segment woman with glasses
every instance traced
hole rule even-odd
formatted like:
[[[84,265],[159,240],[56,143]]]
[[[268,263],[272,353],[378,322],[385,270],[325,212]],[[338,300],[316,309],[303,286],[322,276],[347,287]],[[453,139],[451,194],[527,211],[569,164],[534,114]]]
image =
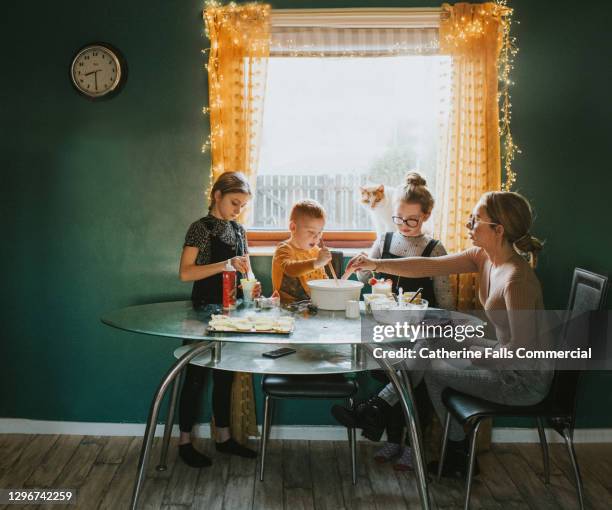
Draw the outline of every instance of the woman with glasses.
[[[395,204],[393,220],[397,229],[380,236],[371,249],[369,257],[373,259],[398,259],[415,256],[426,257],[439,257],[447,254],[442,243],[423,233],[422,228],[431,215],[435,201],[426,185],[426,181],[418,172],[410,172],[406,177],[406,183],[399,201]],[[397,459],[393,466],[395,470],[406,470],[412,467],[411,452],[410,448],[400,446],[404,423],[403,415],[397,395],[390,382],[380,393],[364,403],[357,406],[357,427],[363,428],[366,438],[378,441],[386,427],[388,441],[375,454],[375,460],[381,463]],[[432,277],[427,276],[415,278],[402,276],[383,271],[374,272],[367,270],[357,272],[358,278],[365,283],[374,276],[392,281],[392,291],[396,294],[401,287],[405,293],[422,289],[422,297],[428,301],[429,306],[450,309],[454,308],[454,299],[448,275]],[[431,407],[424,384],[419,384],[422,380],[422,375],[413,375],[412,380],[419,405],[419,415],[425,423],[431,415]],[[353,410],[348,410],[336,405],[332,411],[339,421],[348,426],[353,425]],[[382,372],[372,374],[384,382],[389,382]],[[373,414],[367,412],[372,409],[378,409],[381,413]],[[367,414],[359,414],[362,410]]]
[[[527,200],[519,194],[511,192],[489,192],[484,194],[474,208],[466,224],[473,247],[459,253],[435,258],[413,257],[391,260],[358,255],[349,262],[349,267],[358,270],[372,270],[411,278],[434,277],[463,273],[477,273],[479,277],[478,296],[490,323],[495,328],[496,340],[475,339],[458,343],[451,339],[438,342],[436,346],[455,349],[466,347],[484,352],[483,347],[490,347],[500,352],[511,352],[520,347],[543,349],[548,347],[549,338],[539,322],[535,311],[544,309],[541,286],[534,271],[537,256],[543,244],[529,232],[532,224],[532,210]],[[441,423],[447,413],[440,395],[448,387],[470,395],[507,405],[534,405],[547,395],[553,373],[547,363],[513,365],[511,369],[494,358],[474,360],[465,367],[454,367],[443,360],[432,360],[424,376],[428,392]],[[467,443],[464,429],[452,418],[449,436],[450,441],[444,466],[444,476],[464,476],[467,466]]]

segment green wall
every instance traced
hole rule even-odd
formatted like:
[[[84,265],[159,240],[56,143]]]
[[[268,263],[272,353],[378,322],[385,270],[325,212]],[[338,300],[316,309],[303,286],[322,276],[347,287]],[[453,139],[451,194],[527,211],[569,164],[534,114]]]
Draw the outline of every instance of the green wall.
[[[170,362],[176,341],[125,333],[104,326],[98,321],[103,312],[127,305],[188,297],[191,285],[178,282],[177,271],[181,243],[188,225],[204,213],[203,195],[210,160],[199,150],[209,131],[200,109],[207,103],[207,84],[203,66],[202,1],[67,1],[59,2],[12,2],[4,6],[3,18],[8,21],[1,35],[5,49],[1,112],[4,128],[0,138],[3,248],[0,252],[2,267],[0,416],[52,420],[144,422],[152,392]],[[577,265],[606,273],[611,263],[612,243],[608,232],[610,175],[608,159],[610,70],[606,71],[610,48],[604,3],[581,5],[520,0],[514,3],[520,23],[516,31],[521,49],[515,73],[514,132],[524,153],[517,162],[518,186],[536,205],[538,217],[534,231],[548,240],[539,270],[549,307],[564,307],[572,268]],[[90,103],[73,92],[67,70],[76,48],[98,39],[120,47],[129,62],[129,80],[124,90],[110,102]],[[612,417],[611,374],[590,374],[582,391],[580,425],[609,427]],[[325,404],[283,404],[279,421],[286,423],[331,423]],[[273,2],[274,7],[435,6],[433,1],[343,2],[329,0],[312,2]],[[270,259],[257,259],[255,269],[259,275],[269,272]]]

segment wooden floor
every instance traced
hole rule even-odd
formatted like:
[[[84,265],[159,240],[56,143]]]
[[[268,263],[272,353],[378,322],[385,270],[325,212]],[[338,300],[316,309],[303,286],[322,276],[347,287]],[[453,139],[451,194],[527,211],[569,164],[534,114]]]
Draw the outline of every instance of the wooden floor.
[[[359,442],[358,464],[359,472],[357,487],[351,484],[347,442],[299,441],[271,441],[267,461],[266,480],[262,484],[256,479],[256,461],[216,455],[209,439],[199,445],[214,458],[213,467],[200,470],[188,468],[176,457],[177,449],[174,439],[170,449],[169,470],[158,473],[151,462],[140,508],[171,510],[204,509],[208,510],[281,509],[371,509],[388,510],[420,507],[413,473],[397,473],[388,465],[378,466],[372,459],[374,444]],[[142,438],[38,435],[2,435],[0,439],[0,488],[79,488],[78,505],[67,508],[116,510],[128,508]],[[578,509],[571,468],[563,445],[551,445],[552,462],[550,486],[544,485],[541,455],[538,445],[495,445],[492,450],[479,456],[481,474],[473,483],[472,509]],[[612,509],[612,445],[577,445],[577,453],[582,471],[588,508],[607,510]],[[463,495],[463,483],[446,481],[430,484],[433,508],[460,508]],[[159,452],[159,440],[155,439],[154,460]]]

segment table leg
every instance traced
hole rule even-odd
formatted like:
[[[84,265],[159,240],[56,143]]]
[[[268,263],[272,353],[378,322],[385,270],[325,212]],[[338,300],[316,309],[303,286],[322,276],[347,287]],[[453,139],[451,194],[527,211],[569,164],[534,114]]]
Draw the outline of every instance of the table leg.
[[[211,355],[211,360],[214,364],[218,364],[221,360],[221,353],[223,345],[223,342],[218,341],[214,341],[212,346]]]
[[[181,373],[183,369],[192,359],[201,354],[208,351],[212,348],[211,342],[202,342],[195,345],[191,350],[187,352],[173,364],[160,383],[152,401],[149,412],[138,464],[136,481],[134,486],[132,498],[130,506],[131,510],[136,510],[142,487],[144,483],[147,462],[149,457],[158,417],[161,403],[169,386],[177,377]]]
[[[170,402],[169,403],[166,422],[164,430],[164,434],[160,458],[159,464],[156,469],[159,471],[165,471],[167,468],[166,462],[168,449],[173,426],[176,403],[181,377],[184,370],[182,370],[174,379]]]
[[[399,377],[396,371],[398,367],[394,368],[385,358],[375,358],[381,368],[385,370],[386,374],[393,385],[398,394],[400,401],[408,426],[411,444],[414,454],[413,458],[415,462],[415,472],[418,484],[421,507],[425,510],[430,510],[430,501],[428,489],[428,480],[425,463],[423,442],[418,419],[418,415],[411,383],[407,373],[402,369]]]
[[[366,351],[363,345],[357,344],[351,344],[351,349],[352,359],[355,366],[359,368],[363,368],[366,362]]]

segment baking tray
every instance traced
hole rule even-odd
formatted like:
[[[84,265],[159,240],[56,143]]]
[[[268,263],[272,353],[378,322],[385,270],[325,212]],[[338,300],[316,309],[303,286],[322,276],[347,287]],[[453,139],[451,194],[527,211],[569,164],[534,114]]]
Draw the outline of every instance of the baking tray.
[[[288,335],[292,333],[296,329],[294,324],[293,327],[288,331],[266,330],[258,330],[254,329],[248,330],[239,330],[231,329],[233,330],[225,329],[217,329],[211,326],[208,326],[207,331],[209,333],[221,333],[244,334],[271,334]]]

